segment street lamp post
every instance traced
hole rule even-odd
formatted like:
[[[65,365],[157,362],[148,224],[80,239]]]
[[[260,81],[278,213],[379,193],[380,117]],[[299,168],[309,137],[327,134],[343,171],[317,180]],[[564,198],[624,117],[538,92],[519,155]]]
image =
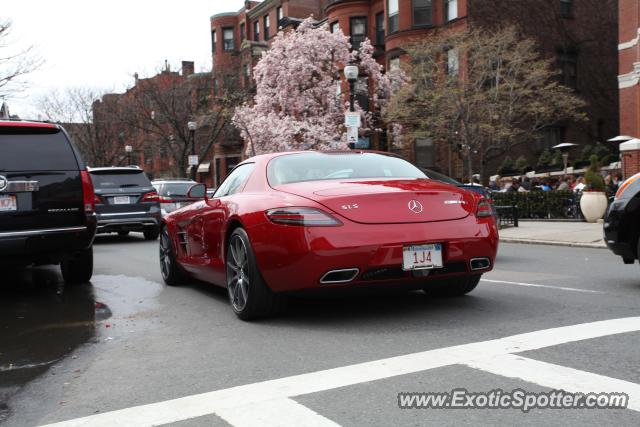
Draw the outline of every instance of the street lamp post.
[[[349,90],[350,112],[353,113],[355,112],[355,84],[357,80],[359,75],[359,71],[358,66],[354,65],[347,65],[344,69],[344,73],[345,77],[349,84]],[[358,130],[358,125],[348,125],[347,139],[349,146],[349,148],[354,149],[356,145],[356,143],[351,141],[357,140]]]
[[[197,123],[193,121],[187,123],[189,131],[191,146],[191,156],[196,156],[195,139],[195,132],[197,128]],[[189,162],[191,167],[191,179],[195,181],[196,177],[197,169],[197,161],[194,161],[195,157],[191,157],[192,161]]]
[[[127,162],[130,167],[131,165],[131,154],[133,150],[133,147],[130,145],[125,145],[125,150],[127,157]]]
[[[359,72],[359,68],[355,65],[347,65],[344,69],[344,74],[349,84],[350,109],[351,113],[355,111],[355,104],[354,106],[355,98],[355,84],[358,78]]]

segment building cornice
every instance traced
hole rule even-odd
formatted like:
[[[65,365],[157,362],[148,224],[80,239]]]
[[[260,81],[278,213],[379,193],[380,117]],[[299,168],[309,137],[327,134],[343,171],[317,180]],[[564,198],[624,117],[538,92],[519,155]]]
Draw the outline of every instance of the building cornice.
[[[225,17],[235,17],[239,16],[239,12],[226,12],[222,13],[219,13],[211,16],[209,20],[213,20]]]

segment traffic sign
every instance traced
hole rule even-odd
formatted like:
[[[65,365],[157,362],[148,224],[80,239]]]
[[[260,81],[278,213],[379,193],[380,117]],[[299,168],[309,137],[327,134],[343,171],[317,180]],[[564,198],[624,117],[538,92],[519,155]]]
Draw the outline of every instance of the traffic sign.
[[[358,140],[358,128],[356,127],[348,127],[347,130],[347,143],[350,144],[356,144]]]
[[[346,112],[345,115],[345,125],[348,127],[353,127],[357,128],[361,127],[361,114],[358,112]]]
[[[189,166],[197,166],[199,163],[198,155],[189,155],[188,158],[188,162]]]

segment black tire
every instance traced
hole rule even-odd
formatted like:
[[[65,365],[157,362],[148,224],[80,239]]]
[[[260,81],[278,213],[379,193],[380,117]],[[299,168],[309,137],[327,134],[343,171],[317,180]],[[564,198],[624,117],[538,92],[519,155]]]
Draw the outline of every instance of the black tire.
[[[145,240],[157,240],[160,234],[160,228],[158,227],[146,227],[143,232]]]
[[[159,249],[159,253],[161,273],[163,279],[166,284],[170,286],[178,286],[186,282],[187,277],[184,271],[177,262],[173,245],[166,227],[164,227],[161,233]]]
[[[440,280],[429,283],[424,286],[423,290],[427,295],[441,297],[457,297],[465,295],[474,290],[480,281],[481,275],[469,275],[450,279]]]
[[[75,284],[88,283],[92,277],[93,269],[93,252],[92,247],[76,254],[72,257],[64,260],[61,263],[61,273],[66,284]]]
[[[265,282],[261,275],[246,230],[237,227],[232,233],[227,244],[226,255],[227,286],[230,303],[233,310],[238,317],[243,320],[252,320],[272,315],[281,312],[287,306],[285,297],[273,292]],[[244,249],[244,255],[239,254]],[[246,260],[241,259],[246,255]]]
[[[120,236],[127,236],[129,235],[129,231],[118,231],[117,235],[118,234]]]

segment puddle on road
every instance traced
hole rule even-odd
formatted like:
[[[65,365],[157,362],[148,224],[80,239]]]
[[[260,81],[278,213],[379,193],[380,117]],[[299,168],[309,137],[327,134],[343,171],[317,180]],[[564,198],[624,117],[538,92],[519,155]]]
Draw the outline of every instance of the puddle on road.
[[[162,285],[139,278],[123,276],[93,276],[91,285],[64,286],[57,267],[40,267],[5,273],[0,282],[0,423],[7,412],[7,400],[23,385],[47,371],[50,367],[96,335],[96,323],[111,318],[114,314],[118,317],[133,317],[137,313],[152,308],[155,304],[155,296],[161,292]]]

